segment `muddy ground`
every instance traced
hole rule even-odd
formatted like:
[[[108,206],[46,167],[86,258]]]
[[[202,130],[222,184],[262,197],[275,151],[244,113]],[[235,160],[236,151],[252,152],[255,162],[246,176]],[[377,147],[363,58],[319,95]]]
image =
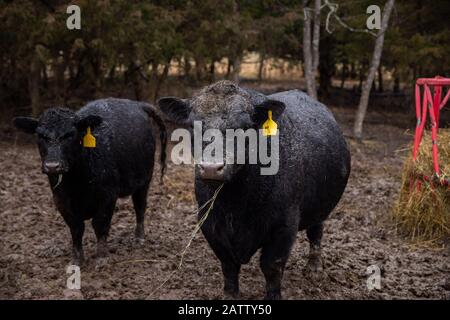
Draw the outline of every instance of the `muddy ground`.
[[[109,237],[110,254],[108,264],[98,268],[95,262],[95,236],[89,223],[83,240],[87,262],[81,268],[81,292],[66,290],[66,268],[70,260],[69,231],[53,204],[47,180],[40,172],[40,163],[36,147],[10,131],[0,142],[0,299],[222,299],[222,277],[219,263],[201,234],[197,235],[188,250],[180,270],[176,270],[180,253],[186,245],[196,223],[192,167],[169,165],[164,186],[159,185],[158,175],[153,179],[146,219],[146,241],[142,248],[133,243],[134,215],[130,198],[119,201]],[[303,273],[308,247],[305,234],[300,233],[287,265],[283,283],[284,299],[412,299],[421,298],[450,299],[450,253],[448,247],[416,246],[399,236],[390,220],[390,211],[399,189],[401,168],[406,145],[412,138],[405,125],[396,124],[398,115],[372,113],[365,127],[367,138],[361,146],[349,139],[352,151],[352,173],[344,196],[326,224],[323,243],[323,255],[325,262],[325,274],[321,281],[312,280]],[[264,278],[258,266],[258,253],[249,264],[242,267],[241,276],[241,299],[258,299],[264,296]],[[366,284],[367,279],[366,268],[374,263],[381,268],[381,289],[369,291]],[[353,109],[332,108],[346,135],[350,134]],[[161,283],[172,274],[171,278],[161,287]]]

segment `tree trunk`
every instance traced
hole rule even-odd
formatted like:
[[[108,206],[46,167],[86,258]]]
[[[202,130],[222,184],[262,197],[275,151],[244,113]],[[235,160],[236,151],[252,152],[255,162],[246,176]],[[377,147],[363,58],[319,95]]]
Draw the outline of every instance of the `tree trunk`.
[[[149,88],[149,92],[148,97],[150,97],[150,99],[155,99],[153,98],[157,95],[158,87],[158,83],[159,79],[158,72],[159,64],[155,62],[152,63],[152,68],[150,77]]]
[[[261,81],[262,81],[263,77],[263,73],[265,58],[265,52],[261,52],[260,56],[260,60],[258,72],[258,80]]]
[[[140,62],[136,60],[135,62],[132,62],[129,68],[129,72],[127,72],[127,77],[131,77],[131,81],[133,85],[135,95],[135,99],[138,101],[146,101],[147,95],[147,89],[146,91],[147,84],[147,80],[141,74],[142,70],[139,70],[139,66]],[[143,67],[145,68],[148,66],[146,65]]]
[[[341,79],[340,88],[342,89],[344,88],[347,72],[347,68],[348,68],[346,63],[344,61],[342,68],[341,75]]]
[[[380,63],[381,57],[384,41],[385,33],[388,27],[389,18],[393,8],[395,0],[388,0],[383,10],[382,19],[382,24],[381,28],[378,33],[373,53],[372,59],[367,78],[364,84],[358,108],[354,125],[354,134],[357,139],[362,139],[363,123],[366,113],[369,100],[370,93],[373,83],[375,76],[376,71]]]
[[[213,59],[210,65],[209,71],[210,75],[210,81],[213,82],[215,81],[215,62]]]
[[[400,90],[400,78],[398,74],[397,72],[394,78],[394,82],[393,91],[394,93],[398,93]]]
[[[84,59],[82,55],[76,62],[76,71],[75,76],[71,82],[70,85],[70,89],[77,89],[80,85],[82,82],[82,80],[85,76],[85,67],[83,61]]]
[[[313,32],[312,46],[313,62],[313,73],[316,73],[317,70],[319,65],[319,57],[320,59],[319,53],[320,31],[320,14],[321,0],[315,0],[314,5],[314,11]]]
[[[116,63],[114,62],[110,68],[109,72],[108,73],[108,80],[109,84],[114,84],[115,80],[116,68]]]
[[[74,81],[76,73],[75,62],[74,60],[69,60],[68,70],[69,72],[69,88],[72,87],[72,84]]]
[[[64,57],[60,56],[58,56],[55,60],[53,66],[55,78],[55,99],[57,104],[59,105],[63,104],[63,103],[65,99],[65,83],[64,74],[66,66]]]
[[[152,69],[149,86],[150,88],[148,96],[152,103],[156,101],[159,95],[160,90],[164,82],[168,75],[170,67],[170,64],[172,59],[169,59],[164,65],[163,71],[160,75],[158,71],[159,64],[155,62],[152,65]]]
[[[151,97],[155,103],[159,95],[159,92],[163,83],[167,77],[170,67],[170,63],[171,59],[169,59],[169,60],[164,66],[164,67],[163,71],[161,75],[157,77],[157,82],[156,82],[152,97]]]
[[[241,58],[240,56],[236,56],[233,60],[233,65],[232,80],[237,84],[239,84],[239,76],[241,69]]]
[[[233,62],[232,61],[229,57],[228,60],[227,67],[226,78],[226,79],[230,79],[231,71]]]
[[[307,92],[311,97],[315,97],[315,91],[313,78],[312,73],[312,64],[311,41],[311,21],[310,14],[305,6],[304,11],[304,16],[303,39],[303,49],[304,71]]]
[[[204,62],[204,58],[200,56],[199,56],[195,58],[196,75],[197,81],[201,81],[203,78],[203,74],[205,65]]]
[[[352,80],[356,78],[356,67],[354,62],[352,62],[350,66],[351,67],[350,70],[350,79],[352,79]]]
[[[47,70],[45,65],[43,63],[42,68],[42,75],[41,79],[42,85],[44,89],[44,90],[48,90],[49,84],[49,80]]]
[[[188,57],[184,57],[184,75],[185,79],[189,79],[191,70],[192,68],[192,66]]]
[[[102,58],[101,58],[100,54],[96,54],[93,58],[92,56],[91,64],[93,72],[94,78],[94,85],[95,91],[94,95],[96,98],[100,98],[102,94],[102,85],[103,81],[102,80],[103,76],[102,71],[102,61],[101,63]]]
[[[317,100],[317,90],[315,80],[315,76],[319,62],[319,51],[320,29],[320,0],[314,0],[314,18],[313,35],[311,40],[311,28],[312,22],[310,10],[307,6],[309,1],[304,0],[304,17],[303,40],[304,69],[307,93],[313,98]]]
[[[36,54],[32,58],[30,66],[30,71],[28,81],[29,96],[31,102],[32,116],[37,117],[42,113],[43,109],[41,104],[40,93],[40,67],[41,63]]]

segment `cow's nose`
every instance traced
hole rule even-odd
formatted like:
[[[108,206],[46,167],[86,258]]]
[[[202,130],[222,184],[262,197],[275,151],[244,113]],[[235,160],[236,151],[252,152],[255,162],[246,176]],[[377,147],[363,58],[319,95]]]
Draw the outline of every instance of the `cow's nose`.
[[[50,161],[44,163],[43,168],[44,173],[57,173],[61,170],[62,166],[60,162],[56,161]]]
[[[199,166],[200,179],[211,180],[223,180],[224,178],[224,172],[225,164],[223,163],[202,163]]]

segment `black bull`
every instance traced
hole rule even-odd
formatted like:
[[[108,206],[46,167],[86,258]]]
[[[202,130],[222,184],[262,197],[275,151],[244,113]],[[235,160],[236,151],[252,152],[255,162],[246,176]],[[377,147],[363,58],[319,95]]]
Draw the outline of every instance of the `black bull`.
[[[318,272],[323,268],[320,252],[323,223],[338,202],[346,186],[350,170],[350,154],[343,135],[334,118],[326,107],[300,91],[294,90],[266,96],[254,91],[243,89],[228,81],[222,81],[205,88],[191,99],[186,100],[170,97],[160,99],[158,104],[167,117],[180,125],[189,127],[194,120],[201,121],[204,129],[217,128],[223,132],[230,128],[252,128],[259,129],[267,118],[268,110],[272,111],[274,119],[278,124],[279,134],[279,171],[274,175],[261,175],[258,165],[240,165],[223,163],[217,166],[221,172],[211,179],[211,173],[205,176],[202,172],[202,167],[212,171],[210,164],[199,163],[196,168],[195,189],[198,205],[201,206],[213,196],[218,181],[224,184],[208,217],[202,227],[202,231],[212,249],[220,260],[224,277],[224,292],[235,297],[239,291],[239,274],[241,265],[247,263],[257,250],[261,248],[260,265],[266,280],[266,299],[281,298],[281,282],[284,269],[298,231],[305,229],[310,242],[309,269]],[[199,218],[206,212],[201,211]]]

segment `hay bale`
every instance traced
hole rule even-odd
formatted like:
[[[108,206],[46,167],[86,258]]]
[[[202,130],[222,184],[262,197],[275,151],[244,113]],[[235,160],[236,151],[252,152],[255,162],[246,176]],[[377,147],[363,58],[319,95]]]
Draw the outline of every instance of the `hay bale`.
[[[395,222],[399,231],[404,235],[416,241],[447,242],[450,238],[450,187],[439,185],[436,181],[428,182],[423,180],[424,175],[432,177],[434,172],[433,165],[431,135],[430,131],[425,131],[418,155],[417,161],[414,163],[412,155],[412,144],[410,147],[410,152],[408,157],[405,162],[402,175],[402,184],[399,196],[393,211]],[[450,129],[441,129],[438,136],[439,158],[439,162],[441,173],[446,179],[450,178]],[[411,188],[411,180],[421,182],[420,190],[418,187]]]

